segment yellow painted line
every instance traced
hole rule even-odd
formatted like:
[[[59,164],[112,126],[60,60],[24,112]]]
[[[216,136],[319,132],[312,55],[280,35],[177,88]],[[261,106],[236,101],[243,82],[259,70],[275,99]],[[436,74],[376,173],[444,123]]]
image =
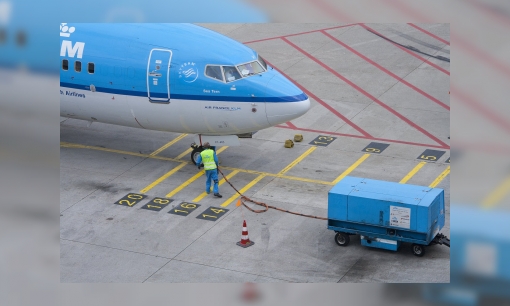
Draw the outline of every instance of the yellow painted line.
[[[196,180],[205,173],[205,170],[202,170],[191,178],[166,195],[166,197],[172,197],[190,184]],[[228,148],[228,146],[226,146],[221,148],[216,151],[216,154],[219,154]]]
[[[502,201],[505,196],[510,192],[510,177],[509,177],[505,180],[493,191],[482,201],[482,207],[487,208],[494,206]]]
[[[242,195],[252,187],[266,176],[262,174],[260,175],[245,186],[240,190],[239,191]],[[237,193],[233,195],[227,200],[223,203],[222,202],[221,207],[226,207],[236,199],[240,196]]]
[[[205,170],[203,170],[199,172],[182,184],[166,195],[166,197],[170,198],[192,183],[205,173]]]
[[[181,164],[171,170],[156,180],[140,191],[140,193],[144,194],[170,176],[188,164],[186,163],[181,163]]]
[[[173,140],[169,142],[152,153],[151,152],[150,156],[154,156],[158,154],[169,147],[174,144],[188,135],[189,134],[182,134]]]
[[[399,183],[404,184],[416,174],[426,163],[427,162],[421,162],[413,168]]]
[[[61,142],[60,146],[65,148],[86,149],[109,152],[124,155],[156,159],[161,160],[182,163],[192,164],[191,161],[184,161],[177,158],[172,158],[160,156],[151,156],[148,154],[142,154],[134,152],[125,151],[105,148],[96,146],[92,146],[70,143],[65,142]],[[236,170],[243,173],[247,173],[256,175],[260,175],[283,178],[291,180],[307,182],[326,185],[334,185],[334,182],[329,182],[317,180],[303,178],[292,176],[281,175],[267,172],[263,172],[259,171],[222,166],[221,169],[226,170],[234,171]],[[189,148],[188,152],[184,152],[187,154],[191,152]]]
[[[178,156],[175,158],[178,159],[178,160],[183,158],[184,156],[189,155],[192,151],[194,149],[190,148],[189,148]]]
[[[203,199],[203,198],[207,196],[207,194],[204,190],[204,192],[193,200],[194,203],[196,203]],[[238,170],[234,170],[234,171],[227,175],[226,177],[228,180],[230,179],[238,173],[240,172]],[[220,186],[226,182],[225,178],[224,178],[220,180],[218,184]]]
[[[429,187],[434,188],[450,173],[450,166],[449,166],[432,182],[429,186]]]
[[[333,183],[331,182],[317,180],[290,176],[281,175],[267,174],[267,176],[273,176],[286,179],[298,181],[313,183],[318,184],[329,185],[333,185]]]
[[[366,153],[354,163],[338,177],[331,183],[334,185],[336,184],[340,181],[346,176],[351,173],[354,169],[358,167],[361,163],[367,159],[370,155],[369,153]]]
[[[222,148],[216,150],[216,153],[217,155],[221,153],[227,149],[228,147],[229,146],[225,146],[221,147]]]
[[[314,147],[311,147],[300,156],[291,163],[286,167],[278,173],[278,175],[282,175],[289,171],[291,169],[301,161],[315,150],[318,148],[316,146],[312,146]]]
[[[147,154],[141,154],[133,152],[130,152],[112,149],[104,148],[95,146],[91,146],[71,143],[61,142],[60,145],[62,147],[72,148],[89,149],[104,151],[114,153],[129,155],[143,157],[149,157],[149,155]]]

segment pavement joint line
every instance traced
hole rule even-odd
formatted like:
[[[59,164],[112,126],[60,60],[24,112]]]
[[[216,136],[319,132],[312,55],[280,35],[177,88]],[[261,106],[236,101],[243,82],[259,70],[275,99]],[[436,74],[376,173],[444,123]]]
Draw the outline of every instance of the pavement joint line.
[[[428,186],[431,188],[435,188],[450,172],[450,166],[448,166],[432,183]]]
[[[170,258],[162,256],[150,254],[134,251],[124,249],[108,246],[102,245],[86,242],[79,241],[70,239],[60,238],[60,240],[68,241],[78,243],[85,244],[93,246],[101,247],[111,249],[127,252],[139,254],[148,256],[162,258],[171,260],[173,258]]]
[[[240,190],[239,189],[239,193],[243,194],[247,191],[257,183],[261,180],[267,176],[263,174],[261,174],[249,183],[246,185]],[[240,196],[236,193],[230,197],[230,198],[220,205],[222,207],[226,207],[230,204],[237,198]]]
[[[141,154],[133,152],[111,149],[104,148],[96,146],[92,146],[61,142],[59,146],[67,148],[84,149],[103,151],[125,155],[129,155],[133,156],[150,158],[181,163],[186,163],[191,165],[191,162],[185,162],[179,159],[159,156],[151,156],[147,154]],[[255,174],[283,178],[291,180],[301,181],[320,184],[327,185],[334,185],[330,182],[322,181],[291,176],[282,175],[278,176],[278,174],[263,172],[252,170],[244,169],[222,166],[221,169],[231,170],[233,171],[238,170],[239,172]]]
[[[491,192],[482,202],[482,207],[486,208],[490,208],[500,203],[505,196],[510,192],[510,177],[507,177],[502,183],[498,185],[498,187]]]
[[[172,191],[168,193],[165,197],[170,198],[192,183],[205,173],[205,168],[204,170],[199,172],[185,182],[183,183]],[[216,154],[219,154],[228,148],[228,145],[217,150]]]
[[[206,264],[193,262],[184,260],[174,259],[176,261],[193,264],[209,267],[217,269],[229,271],[236,272],[244,274],[253,275],[253,276],[269,278],[282,281],[291,282],[288,280],[279,278],[275,278],[275,277],[258,274],[247,272],[230,269],[215,266]]]
[[[203,199],[203,198],[207,196],[207,194],[204,190],[204,192],[198,196],[191,202],[196,203],[197,203]],[[230,179],[238,173],[240,172],[238,170],[234,170],[226,176],[226,179]],[[224,178],[219,181],[218,186],[224,185],[223,184],[226,182],[225,178]]]
[[[334,185],[335,185],[339,182],[346,176],[349,174],[356,168],[364,161],[369,157],[370,157],[370,153],[366,153],[361,157],[347,169],[331,183]]]
[[[169,147],[177,142],[187,136],[187,134],[183,133],[185,134],[182,134],[173,140],[164,145],[150,154],[150,156],[154,156],[158,154]]]
[[[349,268],[341,278],[339,279],[337,283],[341,283],[340,282],[350,271],[365,255],[362,255],[361,257],[357,259],[355,263],[350,267]]]
[[[423,161],[419,163],[398,183],[404,184],[412,178],[412,177],[427,163]]]
[[[143,281],[141,282],[144,283],[158,272],[163,268],[174,259],[171,259],[169,260],[163,265],[159,268]]]
[[[163,175],[140,191],[141,194],[144,194],[169,177],[188,164],[183,162],[179,165],[175,167],[174,168]]]
[[[300,162],[318,148],[316,146],[312,146],[302,154],[296,159],[288,165],[276,175],[279,176],[284,174],[290,170]]]

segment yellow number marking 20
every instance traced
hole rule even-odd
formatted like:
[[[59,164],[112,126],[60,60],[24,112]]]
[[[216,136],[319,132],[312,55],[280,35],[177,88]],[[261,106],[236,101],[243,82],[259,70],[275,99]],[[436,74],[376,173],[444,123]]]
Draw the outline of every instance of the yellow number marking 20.
[[[114,203],[115,204],[121,205],[124,206],[132,207],[147,197],[146,195],[131,193],[129,193],[121,199]]]

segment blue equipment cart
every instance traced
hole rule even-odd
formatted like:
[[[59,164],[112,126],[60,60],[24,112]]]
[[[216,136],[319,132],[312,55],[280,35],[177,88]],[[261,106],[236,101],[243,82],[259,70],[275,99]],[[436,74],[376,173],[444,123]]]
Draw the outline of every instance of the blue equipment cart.
[[[348,246],[350,239],[350,235],[359,234],[361,238],[361,244],[365,246],[380,248],[397,251],[402,241],[412,243],[413,254],[417,256],[423,256],[425,252],[424,246],[435,244],[442,244],[450,246],[450,240],[439,232],[445,224],[444,191],[441,189],[347,176],[331,189],[328,194],[328,229],[336,231],[335,242],[341,246]]]

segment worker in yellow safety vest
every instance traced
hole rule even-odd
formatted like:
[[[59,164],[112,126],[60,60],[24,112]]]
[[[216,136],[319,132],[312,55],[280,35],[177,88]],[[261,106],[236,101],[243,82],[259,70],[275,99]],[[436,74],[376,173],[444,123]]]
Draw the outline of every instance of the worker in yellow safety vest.
[[[214,183],[213,191],[215,196],[220,198],[223,196],[219,194],[218,183],[218,159],[216,153],[210,148],[210,144],[207,142],[203,144],[204,150],[200,154],[197,160],[196,164],[200,170],[201,166],[201,163],[203,163],[206,175],[206,193],[208,194],[212,191],[210,190],[211,184],[212,179]]]

